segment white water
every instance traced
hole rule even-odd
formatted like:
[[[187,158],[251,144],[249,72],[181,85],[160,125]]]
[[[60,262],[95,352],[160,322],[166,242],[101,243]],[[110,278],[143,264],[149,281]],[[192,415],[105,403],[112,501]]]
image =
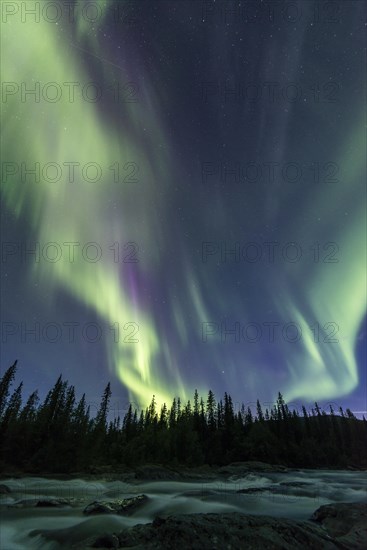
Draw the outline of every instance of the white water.
[[[297,470],[284,473],[249,474],[241,478],[235,477],[225,480],[194,482],[162,481],[125,483],[120,481],[53,480],[40,478],[5,479],[0,482],[12,489],[10,494],[0,495],[1,516],[0,545],[1,550],[20,550],[31,549],[54,550],[66,548],[90,536],[108,532],[120,532],[125,527],[140,523],[151,522],[157,515],[182,513],[229,512],[237,511],[245,513],[283,517],[294,519],[307,519],[321,505],[336,502],[355,502],[367,501],[367,476],[364,472],[306,470]],[[150,500],[129,517],[114,515],[84,516],[83,510],[87,504],[95,500],[105,500],[128,497],[144,493]],[[71,498],[72,505],[56,508],[17,508],[13,505],[21,500],[47,498]],[[243,494],[236,491],[259,488],[258,492]],[[42,530],[42,534],[33,534],[34,530]]]

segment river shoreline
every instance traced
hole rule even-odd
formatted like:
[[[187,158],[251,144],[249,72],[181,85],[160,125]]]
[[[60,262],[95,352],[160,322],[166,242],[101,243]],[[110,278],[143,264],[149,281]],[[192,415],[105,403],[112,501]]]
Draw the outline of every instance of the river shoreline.
[[[225,466],[212,466],[206,465],[198,467],[191,467],[172,465],[147,464],[133,468],[123,466],[117,467],[96,467],[87,471],[66,473],[50,472],[42,472],[11,470],[0,472],[0,482],[10,478],[17,479],[27,477],[63,480],[83,479],[92,481],[103,479],[107,481],[112,481],[117,480],[130,482],[144,480],[179,480],[205,479],[209,480],[230,477],[234,475],[244,475],[251,472],[260,472],[264,473],[269,472],[295,472],[300,471],[341,472],[345,471],[356,472],[362,472],[367,471],[367,469],[350,466],[347,469],[343,468],[338,469],[334,468],[308,468],[265,463],[257,461],[243,461],[229,464]]]

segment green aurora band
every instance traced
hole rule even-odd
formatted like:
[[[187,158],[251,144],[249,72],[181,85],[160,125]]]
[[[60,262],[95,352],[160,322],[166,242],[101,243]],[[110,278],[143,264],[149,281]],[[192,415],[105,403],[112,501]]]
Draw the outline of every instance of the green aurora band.
[[[152,167],[143,151],[137,148],[128,132],[122,129],[118,134],[101,119],[94,104],[80,99],[71,104],[66,96],[57,102],[21,103],[19,97],[9,97],[2,114],[3,138],[2,149],[5,162],[23,163],[32,168],[37,161],[42,166],[53,161],[62,166],[66,162],[79,162],[81,167],[91,162],[98,162],[104,171],[117,162],[121,166],[134,160],[147,180],[161,183],[169,178],[165,168],[169,163],[163,152],[158,164]],[[38,235],[39,242],[74,243],[102,242],[104,251],[112,242],[136,241],[142,249],[153,250],[163,237],[160,226],[154,223],[149,210],[154,207],[156,191],[153,183],[150,188],[152,194],[146,193],[144,203],[136,201],[127,186],[123,203],[112,220],[106,204],[106,197],[111,189],[100,182],[93,184],[75,179],[75,183],[19,181],[19,175],[8,178],[2,189],[7,204],[17,217],[27,216]],[[127,322],[136,322],[139,326],[139,342],[129,345],[120,340],[108,349],[109,359],[122,383],[128,388],[131,396],[147,403],[154,393],[158,402],[170,401],[172,389],[154,366],[153,359],[160,345],[150,313],[143,311],[129,298],[130,288],[121,283],[118,265],[111,254],[95,264],[80,259],[72,263],[66,254],[57,263],[35,262],[35,274],[41,279],[43,288],[52,290],[59,285],[97,312],[99,316],[113,325],[117,322],[120,329]],[[60,51],[60,37],[55,30],[55,26],[46,21],[21,23],[19,16],[14,22],[11,18],[3,27],[3,82],[19,82],[19,66],[27,89],[34,89],[34,82],[46,83],[80,82],[82,86],[90,81],[78,57],[78,50]],[[145,108],[135,114],[136,109],[126,113],[128,121],[137,132],[145,125],[154,127],[155,139],[164,139],[154,115],[153,95],[151,90],[144,90]],[[185,397],[185,392],[178,369],[173,371],[174,387]],[[99,50],[95,39],[88,42],[89,51]],[[115,76],[109,64],[104,64],[105,70],[110,72],[111,82]],[[78,26],[79,35],[87,31],[81,22]],[[150,226],[146,229],[143,220],[150,219]],[[152,264],[159,258],[152,258]]]
[[[97,242],[106,247],[113,242],[136,241],[142,250],[150,251],[138,267],[147,276],[158,269],[162,260],[158,250],[165,251],[165,229],[158,213],[164,210],[172,179],[172,160],[159,116],[160,104],[146,78],[138,110],[127,103],[123,105],[126,126],[117,131],[100,113],[96,104],[79,99],[70,104],[65,93],[59,102],[21,102],[19,95],[9,95],[2,107],[2,160],[32,167],[36,161],[42,166],[50,162],[79,162],[80,166],[97,161],[105,172],[118,160],[120,166],[133,160],[150,185],[145,187],[143,200],[137,200],[136,191],[128,186],[124,187],[122,199],[115,209],[108,199],[113,184],[100,181],[94,184],[81,181],[69,182],[20,182],[18,173],[2,182],[2,193],[8,207],[17,217],[27,218],[40,243]],[[359,129],[347,138],[343,165],[349,180],[336,191],[322,190],[313,198],[325,212],[324,224],[331,226],[342,253],[342,260],[327,271],[324,264],[314,264],[305,275],[300,264],[289,266],[284,278],[277,283],[282,296],[275,305],[279,314],[305,325],[311,311],[314,319],[342,320],[339,344],[320,347],[313,340],[311,333],[304,333],[302,344],[293,350],[288,348],[286,357],[288,376],[284,394],[287,400],[302,398],[310,400],[338,397],[352,391],[359,383],[354,347],[367,305],[364,274],[366,255],[364,244],[365,214],[362,201],[355,201],[355,194],[360,192],[364,166],[364,136]],[[56,263],[41,262],[34,265],[33,274],[51,295],[61,288],[92,309],[109,324],[135,322],[139,325],[139,342],[129,346],[122,342],[108,346],[109,365],[127,389],[131,398],[146,404],[154,393],[158,403],[169,402],[173,394],[186,398],[193,390],[183,380],[172,349],[160,335],[152,312],[137,301],[131,281],[109,255],[104,255],[99,262],[89,263],[81,259],[71,263],[66,256]],[[103,60],[109,57],[84,21],[76,21],[77,38],[71,36],[71,29],[61,28],[44,21],[21,23],[20,17],[12,17],[2,28],[3,82],[18,82],[19,74],[29,90],[36,83],[91,82],[82,61],[83,50],[72,41],[81,40],[86,53],[102,60],[103,78],[109,83],[120,78],[121,69]],[[186,294],[184,304],[171,301],[172,313],[177,333],[184,344],[189,344],[185,311],[189,306],[198,324],[210,318],[209,305],[204,298],[205,290],[199,282],[206,279],[202,264],[197,271],[185,263]],[[347,226],[335,224],[336,214],[344,204],[351,213]],[[322,240],[323,225],[309,230],[310,240]],[[306,307],[298,303],[292,291],[301,285]],[[153,140],[163,144],[159,158],[152,158]],[[241,376],[258,377],[250,369],[253,359],[244,360],[248,367]],[[303,230],[294,224],[291,233],[302,241]],[[166,358],[165,366],[157,365],[155,358],[159,352]],[[150,128],[151,132],[141,139],[142,128]],[[197,388],[206,392],[203,382],[198,379]],[[100,1],[101,9],[108,10],[108,3]],[[303,205],[305,212],[310,208],[311,203]]]

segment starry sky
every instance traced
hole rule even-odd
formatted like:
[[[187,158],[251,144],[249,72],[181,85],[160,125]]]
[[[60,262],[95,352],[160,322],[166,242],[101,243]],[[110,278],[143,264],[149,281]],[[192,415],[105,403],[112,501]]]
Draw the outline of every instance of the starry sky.
[[[176,395],[190,399],[196,387],[204,396],[210,387],[218,397],[229,391],[235,403],[272,403],[279,390],[294,407],[315,402],[347,407],[359,414],[366,409],[366,227],[365,104],[365,4],[359,1],[337,2],[227,2],[177,0],[124,2],[77,0],[57,3],[33,16],[18,2],[11,2],[2,12],[2,276],[2,371],[17,358],[25,394],[38,387],[42,396],[60,373],[88,397],[92,409],[109,379],[113,390],[112,406],[121,413],[129,401],[146,407],[154,393],[160,404]]]

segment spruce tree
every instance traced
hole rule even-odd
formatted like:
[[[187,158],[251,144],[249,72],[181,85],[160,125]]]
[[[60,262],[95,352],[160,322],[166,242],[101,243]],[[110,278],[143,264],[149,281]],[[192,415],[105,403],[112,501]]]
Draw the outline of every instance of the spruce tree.
[[[206,409],[207,419],[208,425],[210,430],[214,431],[216,427],[215,410],[216,405],[214,393],[210,390],[209,389],[207,400]]]
[[[3,376],[0,380],[0,418],[1,418],[5,409],[6,404],[9,393],[10,386],[14,379],[17,367],[17,359],[6,371]]]
[[[259,400],[258,398],[256,403],[257,411],[257,417],[260,422],[263,422],[264,420],[264,416],[263,414],[261,405]]]

